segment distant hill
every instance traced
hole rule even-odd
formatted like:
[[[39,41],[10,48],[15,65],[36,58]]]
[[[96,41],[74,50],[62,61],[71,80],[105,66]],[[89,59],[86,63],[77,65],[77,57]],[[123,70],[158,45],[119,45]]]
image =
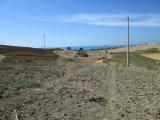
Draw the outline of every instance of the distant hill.
[[[25,52],[40,53],[45,53],[49,54],[53,53],[53,49],[46,49],[36,48],[26,47],[12,46],[4,45],[0,45],[0,54],[8,53],[17,52]]]
[[[1,59],[3,56],[3,62],[17,62],[15,61],[24,62],[31,62],[37,60],[57,60],[55,59],[60,58],[58,57],[60,56],[53,52],[55,50],[53,49],[46,49],[34,48],[26,47],[12,46],[0,45],[0,51]]]

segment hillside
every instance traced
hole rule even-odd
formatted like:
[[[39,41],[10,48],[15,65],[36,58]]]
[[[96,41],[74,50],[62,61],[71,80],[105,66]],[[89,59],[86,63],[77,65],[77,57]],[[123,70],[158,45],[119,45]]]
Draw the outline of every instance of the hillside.
[[[18,62],[16,61],[23,62],[31,62],[35,60],[54,60],[60,57],[58,56],[60,55],[55,54],[53,49],[47,49],[33,48],[25,47],[11,46],[1,45],[0,48],[0,61],[4,60],[6,62]]]
[[[110,61],[119,63],[113,65],[100,62],[94,62],[103,54],[99,54],[100,51],[88,51],[90,57],[80,57],[76,58],[71,56],[67,58],[66,56],[72,55],[72,51],[51,53],[47,50],[27,48],[7,48],[2,48],[7,52],[3,52],[3,59],[0,63],[0,119],[5,120],[14,119],[16,115],[21,120],[33,120],[37,119],[48,120],[52,119],[55,120],[118,120],[145,120],[147,119],[160,120],[160,108],[159,110],[160,102],[160,77],[158,64],[154,60],[144,57],[143,54],[154,53],[154,54],[160,51],[155,48],[133,52],[131,58],[132,59],[130,67],[124,66],[126,53],[124,52],[112,53],[112,57]],[[94,61],[91,61],[92,57]],[[9,51],[12,49],[12,52]]]

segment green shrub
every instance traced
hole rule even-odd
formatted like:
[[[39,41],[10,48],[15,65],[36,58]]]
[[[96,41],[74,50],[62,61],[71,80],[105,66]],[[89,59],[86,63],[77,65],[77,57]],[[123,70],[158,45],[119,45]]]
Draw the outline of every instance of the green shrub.
[[[24,81],[23,82],[23,87],[28,88],[36,88],[41,87],[41,83],[37,81],[33,80],[26,80]]]
[[[83,51],[83,48],[80,48],[79,51]]]
[[[71,50],[71,47],[68,47],[65,49],[70,50]]]
[[[78,56],[83,57],[88,57],[88,53],[84,51],[78,51],[77,54]]]

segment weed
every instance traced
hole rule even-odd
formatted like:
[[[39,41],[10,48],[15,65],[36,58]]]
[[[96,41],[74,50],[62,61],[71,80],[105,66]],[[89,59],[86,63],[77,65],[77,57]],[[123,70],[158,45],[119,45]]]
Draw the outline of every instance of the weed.
[[[37,88],[42,86],[40,82],[33,80],[27,80],[23,81],[23,86],[26,88]]]

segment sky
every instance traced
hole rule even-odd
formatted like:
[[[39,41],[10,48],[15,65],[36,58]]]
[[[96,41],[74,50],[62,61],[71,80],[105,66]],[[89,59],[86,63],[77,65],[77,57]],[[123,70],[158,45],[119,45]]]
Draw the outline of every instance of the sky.
[[[46,38],[46,47],[56,47],[79,46],[86,46],[109,45],[117,45],[126,44],[127,40],[127,16],[130,16],[130,32],[131,44],[155,43],[160,41],[160,0],[0,0],[0,44],[14,45],[18,46],[39,47],[43,47],[43,35],[45,32]]]

